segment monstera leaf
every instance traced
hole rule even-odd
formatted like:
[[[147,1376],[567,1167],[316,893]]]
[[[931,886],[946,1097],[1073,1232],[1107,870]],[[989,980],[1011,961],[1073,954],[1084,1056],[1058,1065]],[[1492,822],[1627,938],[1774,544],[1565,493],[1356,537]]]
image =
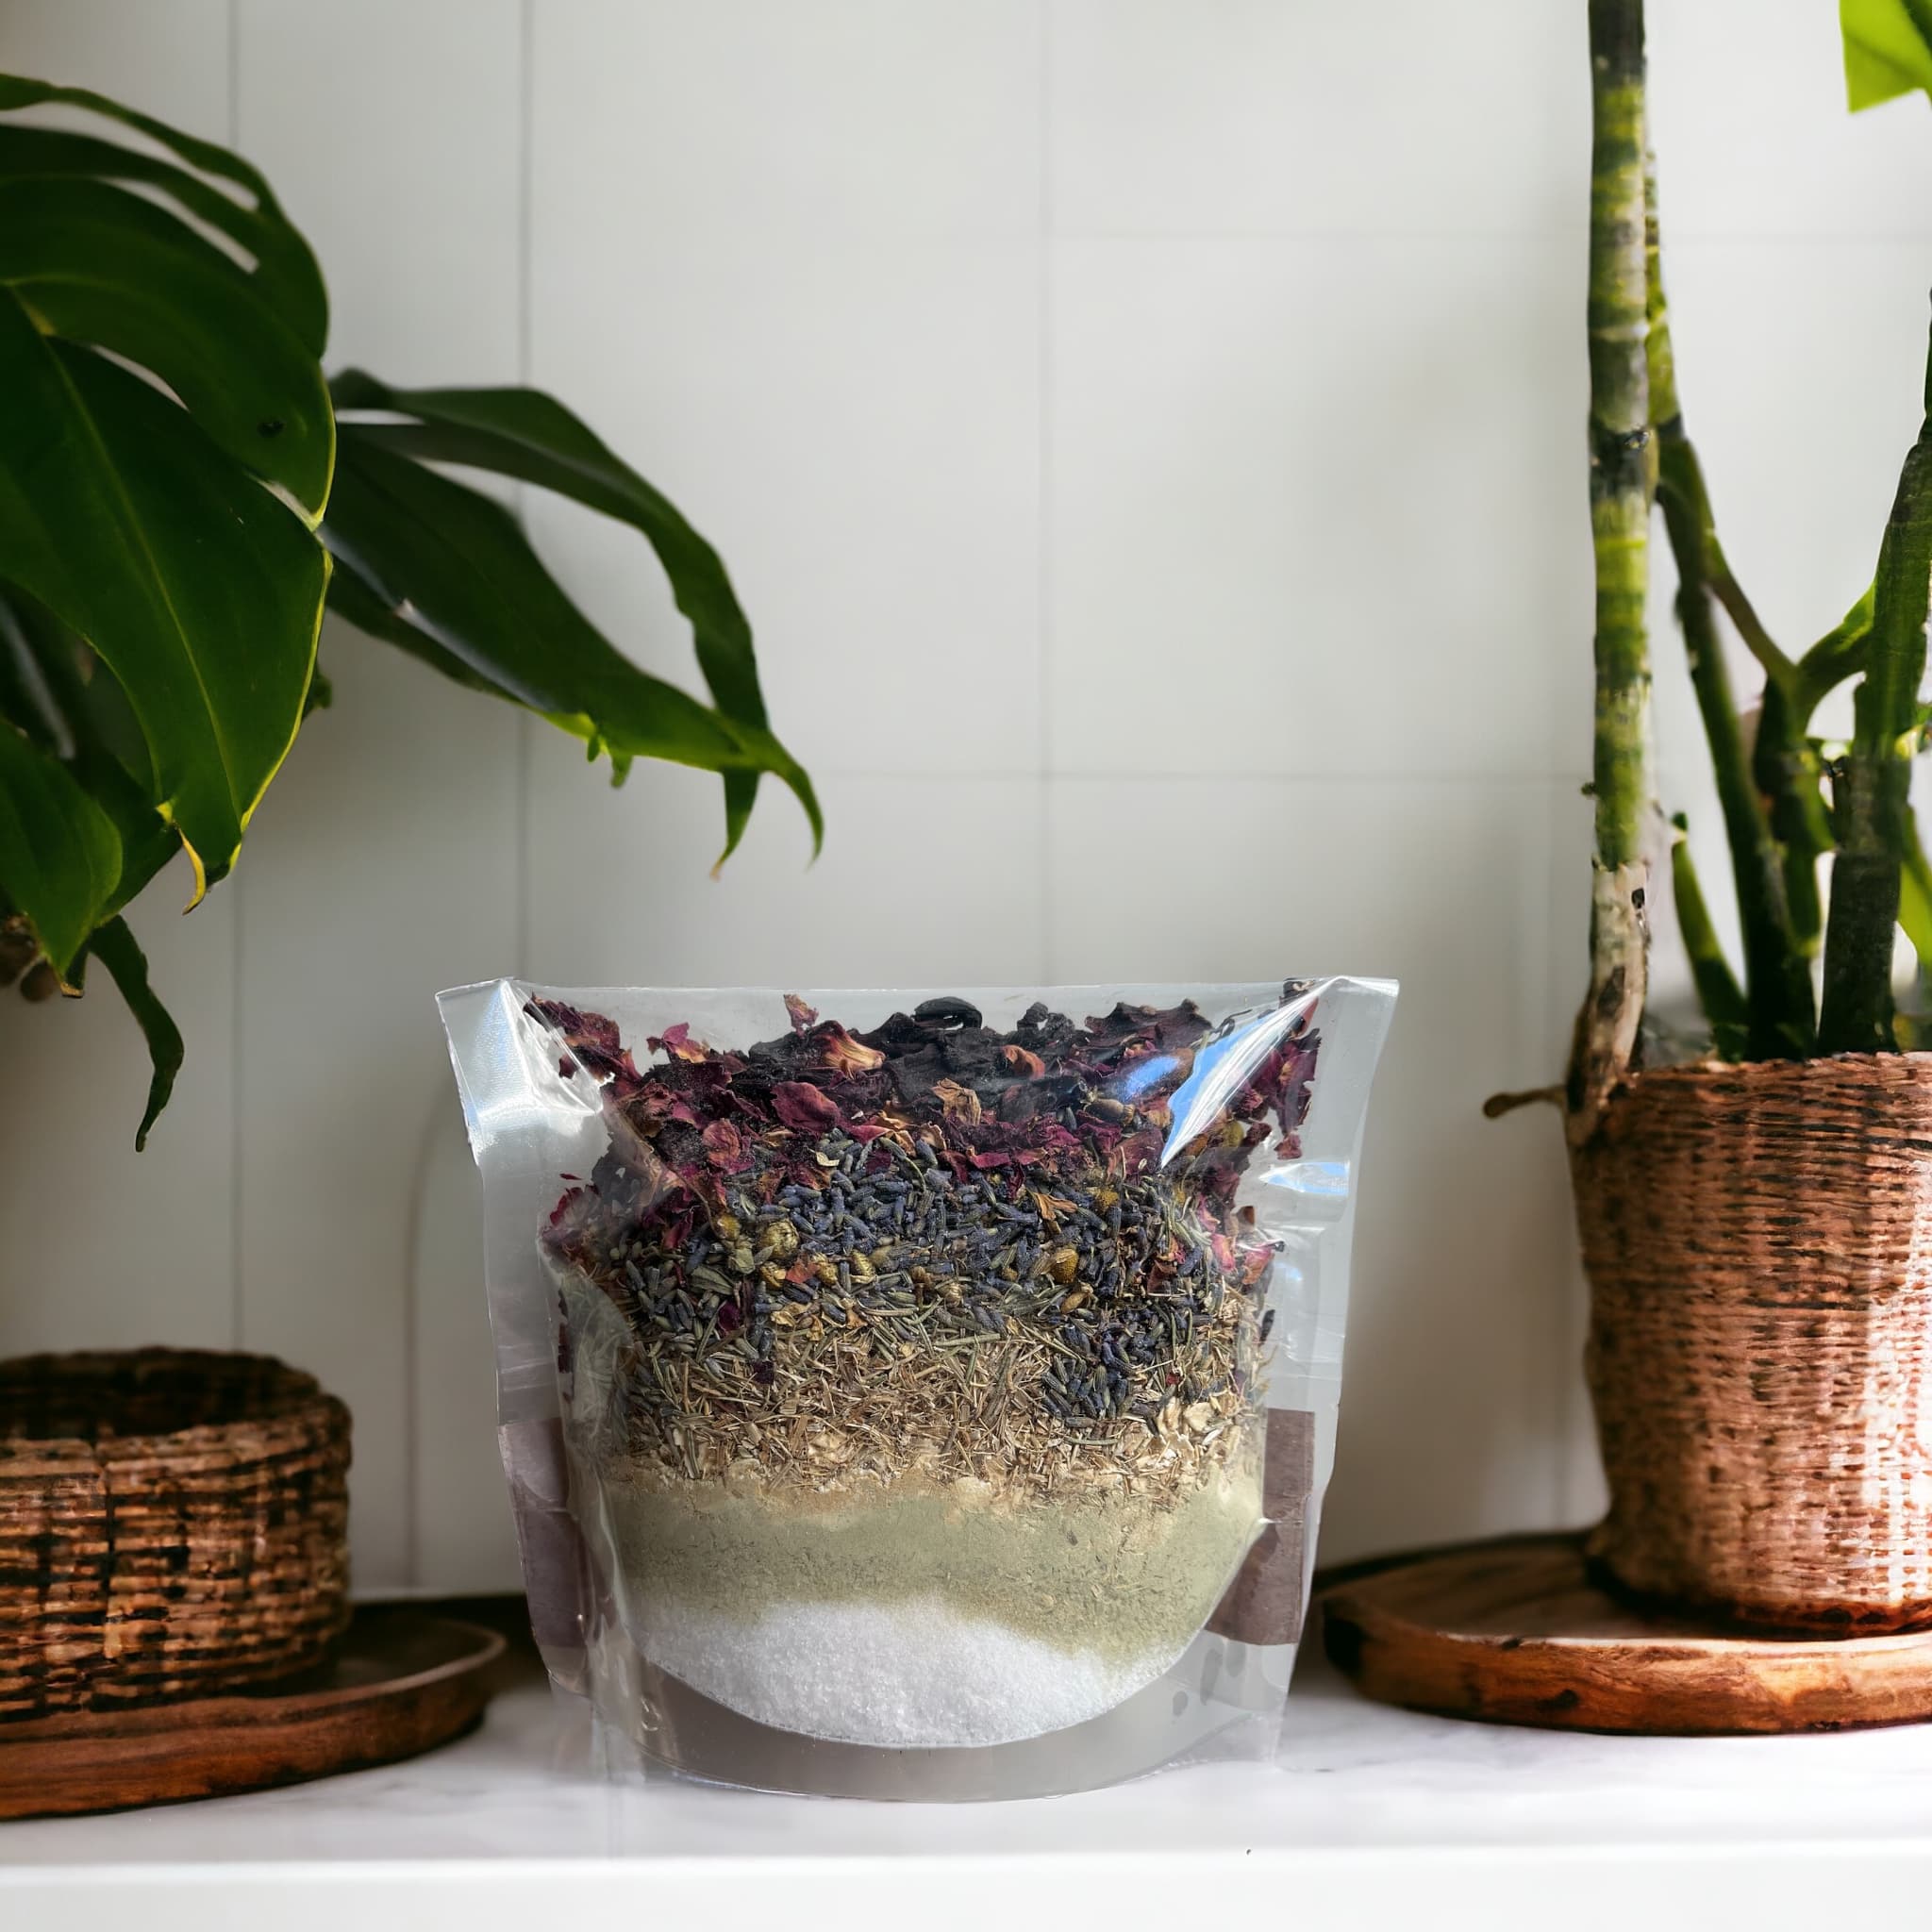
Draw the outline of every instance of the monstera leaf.
[[[657,556],[697,646],[697,666],[722,716],[747,754],[742,765],[724,767],[724,858],[743,836],[762,772],[786,781],[806,809],[815,845],[824,833],[811,782],[769,731],[749,626],[718,555],[674,506],[561,404],[530,389],[391,389],[359,369],[347,369],[330,384],[344,440],[355,455],[338,482],[333,513],[322,533],[340,562],[354,564],[354,538],[348,535],[371,467],[410,494],[433,494],[433,478],[420,471],[412,493],[398,458],[458,464],[534,483],[634,527]],[[604,693],[602,713],[558,720],[622,761],[635,757],[681,758],[675,740],[654,751],[648,741],[672,724],[664,702],[670,688],[641,677],[574,611],[575,622],[554,635],[541,631],[546,678],[565,678],[580,693]],[[555,716],[548,702],[525,694],[516,660],[527,648],[527,635],[498,623],[473,629],[464,659],[485,684]],[[509,540],[467,561],[475,569],[494,558],[528,597],[552,597],[530,549],[513,530]],[[408,517],[388,525],[392,543],[407,540]],[[455,532],[457,520],[428,514],[426,523]],[[560,648],[562,635],[574,638],[574,652]],[[475,526],[493,522],[477,509]],[[425,635],[418,613],[410,627]]]
[[[810,781],[769,729],[748,625],[718,557],[667,500],[556,401],[532,391],[393,390],[359,371],[325,382],[326,293],[314,257],[259,175],[242,158],[97,94],[0,75],[0,933],[26,933],[38,959],[29,985],[79,992],[89,955],[99,958],[145,1032],[156,1070],[141,1138],[167,1097],[182,1049],[120,911],[178,849],[192,861],[193,904],[236,863],[251,814],[326,688],[314,662],[325,601],[358,628],[402,647],[462,686],[526,706],[610,756],[618,778],[636,757],[671,759],[723,774],[729,856],[767,772],[790,786],[823,836]],[[499,504],[444,472],[443,464],[495,472],[557,491],[636,527],[655,554],[692,627],[709,705],[639,669],[583,616]],[[46,106],[91,111],[108,137],[5,117]],[[125,126],[153,144],[137,150],[111,136]]]
[[[770,734],[748,624],[717,554],[663,495],[609,450],[581,420],[546,394],[527,389],[397,391],[358,370],[333,378],[342,456],[324,538],[338,561],[335,600],[344,615],[458,676],[531,707],[611,755],[620,774],[632,757],[655,757],[723,770],[726,792],[726,858],[741,838],[761,773],[772,772],[794,791],[820,841],[822,816],[807,775]],[[717,708],[708,712],[670,686],[639,672],[577,612],[500,507],[423,464],[446,462],[492,472],[542,487],[638,529],[667,575],[677,607],[691,624],[699,665]]]
[[[1919,89],[1932,93],[1932,0],[1840,0],[1848,102],[1853,110],[1863,109]]]
[[[318,354],[325,313],[311,258],[261,180],[242,162],[81,92],[0,77],[0,109],[60,101],[126,120],[172,150],[185,166],[142,158],[138,182],[120,172],[118,145],[50,130],[0,125],[0,579],[28,595],[88,642],[125,692],[146,741],[151,806],[177,833],[196,870],[196,896],[232,866],[248,818],[293,739],[311,674],[328,567],[310,529],[326,499],[333,462],[334,423]],[[261,257],[244,262],[142,192],[168,192],[172,176],[190,183],[203,221],[219,181],[252,200],[244,234],[264,237],[280,274],[262,280]]]

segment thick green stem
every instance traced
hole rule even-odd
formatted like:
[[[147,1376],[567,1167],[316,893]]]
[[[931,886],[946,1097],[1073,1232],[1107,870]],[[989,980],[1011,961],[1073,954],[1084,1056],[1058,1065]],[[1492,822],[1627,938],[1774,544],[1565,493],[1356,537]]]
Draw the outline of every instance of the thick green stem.
[[[1899,923],[1918,956],[1922,1001],[1928,976],[1932,976],[1932,861],[1928,859],[1920,840],[1915,820],[1908,814],[1904,824],[1904,860],[1901,870]]]
[[[1741,1049],[1748,1058],[1803,1058],[1813,1045],[1815,1017],[1809,974],[1789,908],[1782,860],[1769,814],[1751,768],[1716,623],[1717,575],[1722,572],[1731,591],[1731,604],[1746,612],[1760,634],[1757,649],[1776,667],[1774,681],[1790,678],[1790,665],[1771,642],[1723,560],[1701,466],[1688,437],[1677,391],[1661,265],[1655,163],[1648,157],[1646,242],[1649,394],[1657,434],[1658,494],[1679,581],[1676,608],[1724,819],[1742,931],[1748,1022]]]
[[[1838,856],[1834,865],[1825,952],[1820,1050],[1824,1053],[1893,1051],[1896,1047],[1891,976],[1893,935],[1900,909],[1900,875],[1906,854],[1910,762],[1918,714],[1918,689],[1925,668],[1927,604],[1932,602],[1932,361],[1928,361],[1928,415],[1906,460],[1880,553],[1863,676],[1856,693],[1853,745],[1832,774]]]
[[[1769,822],[1779,854],[1792,942],[1803,960],[1815,958],[1823,934],[1823,904],[1818,886],[1817,863],[1833,842],[1822,789],[1823,766],[1807,737],[1808,718],[1779,685],[1766,685],[1753,758],[1753,780],[1769,803]]]
[[[1645,621],[1648,563],[1650,399],[1648,379],[1643,35],[1641,0],[1591,0],[1590,16],[1593,83],[1593,139],[1588,320],[1591,378],[1591,496],[1596,564],[1595,830],[1599,862],[1611,871],[1639,859],[1651,791],[1647,768],[1647,724],[1650,675]]]
[[[1742,931],[1748,1023],[1745,1057],[1752,1059],[1805,1058],[1813,1046],[1815,1019],[1810,974],[1790,916],[1782,858],[1747,754],[1715,619],[1713,592],[1706,573],[1702,531],[1707,520],[1704,485],[1694,451],[1682,434],[1681,418],[1660,427],[1660,499],[1679,577],[1677,609],[1725,825]]]
[[[1832,690],[1861,670],[1871,625],[1872,596],[1868,590],[1840,625],[1807,651],[1785,679],[1767,680],[1752,767],[1757,787],[1770,802],[1771,827],[1782,853],[1788,907],[1796,941],[1807,960],[1817,956],[1824,933],[1824,912],[1818,881],[1818,859],[1833,849],[1835,839],[1824,796],[1824,764],[1809,733],[1816,706]]]
[[[1588,316],[1591,380],[1590,494],[1596,573],[1593,779],[1595,842],[1591,991],[1579,1019],[1569,1083],[1572,1134],[1581,1140],[1593,1131],[1604,1099],[1631,1064],[1645,991],[1645,828],[1653,796],[1648,769],[1649,654],[1645,628],[1650,500],[1645,232],[1643,17],[1641,0],[1590,0],[1593,132]]]
[[[1791,686],[1799,728],[1808,729],[1810,716],[1824,697],[1850,677],[1864,671],[1874,615],[1874,591],[1869,586],[1840,625],[1814,644],[1794,666]]]
[[[1880,760],[1856,754],[1847,756],[1832,775],[1839,852],[1833,863],[1831,904],[1827,928],[1820,1043],[1821,1053],[1882,1053],[1893,1050],[1892,938],[1900,899],[1899,858],[1890,848],[1886,777]]]
[[[1747,1057],[1749,1016],[1746,999],[1724,954],[1705,902],[1690,849],[1687,820],[1680,813],[1673,821],[1679,833],[1672,853],[1673,888],[1678,925],[1701,1003],[1712,1028],[1713,1043],[1720,1058],[1734,1061]]]

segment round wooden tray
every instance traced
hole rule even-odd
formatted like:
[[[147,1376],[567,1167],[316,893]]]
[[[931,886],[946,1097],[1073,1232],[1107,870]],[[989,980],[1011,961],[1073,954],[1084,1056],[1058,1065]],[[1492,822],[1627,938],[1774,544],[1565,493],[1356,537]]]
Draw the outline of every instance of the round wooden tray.
[[[1826,1731],[1918,1722],[1932,1718],[1932,1633],[1865,1638],[1781,1640],[1737,1635],[1707,1623],[1645,1614],[1619,1603],[1593,1584],[1576,1534],[1516,1539],[1424,1555],[1336,1580],[1324,1598],[1326,1655],[1367,1694],[1380,1701],[1458,1718],[1599,1732],[1696,1736]]]
[[[328,1662],[315,1671],[260,1689],[123,1710],[83,1712],[0,1725],[0,1820],[106,1810],[283,1785],[408,1757],[456,1738],[478,1721],[492,1688],[488,1673],[507,1648],[503,1637],[479,1626],[408,1609],[360,1609]]]

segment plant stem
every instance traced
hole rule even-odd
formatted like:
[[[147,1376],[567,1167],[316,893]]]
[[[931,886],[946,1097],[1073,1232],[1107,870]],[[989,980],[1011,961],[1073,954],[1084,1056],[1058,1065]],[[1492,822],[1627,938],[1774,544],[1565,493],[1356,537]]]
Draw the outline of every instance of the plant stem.
[[[1719,601],[1730,612],[1767,673],[1767,698],[1789,684],[1794,669],[1770,639],[1724,559],[1699,460],[1686,430],[1677,388],[1660,257],[1660,231],[1654,156],[1646,155],[1646,256],[1650,402],[1657,441],[1657,491],[1678,577],[1676,608],[1723,811],[1742,931],[1748,1020],[1740,1034],[1732,1011],[1721,1017],[1705,1003],[1725,1058],[1759,1059],[1806,1057],[1814,1042],[1815,1014],[1809,974],[1790,909],[1781,852],[1747,752],[1715,617]],[[1696,974],[1700,990],[1715,983],[1706,964]],[[1681,870],[1674,854],[1674,878],[1681,881]]]
[[[1678,419],[1675,428],[1659,425],[1660,500],[1679,577],[1677,609],[1725,825],[1742,931],[1748,1024],[1744,1057],[1755,1059],[1805,1058],[1814,1043],[1815,1017],[1810,974],[1791,920],[1781,858],[1746,750],[1717,627],[1712,588],[1706,574],[1702,529],[1707,516],[1702,473]]]
[[[1824,931],[1824,914],[1817,875],[1818,859],[1834,848],[1834,834],[1823,793],[1824,764],[1809,735],[1812,714],[1826,693],[1861,670],[1871,622],[1871,593],[1868,590],[1840,625],[1807,651],[1784,679],[1767,678],[1752,768],[1759,791],[1770,802],[1771,828],[1781,851],[1787,901],[1795,942],[1807,960],[1817,955]]]
[[[1713,1041],[1720,1058],[1732,1061],[1747,1057],[1749,1015],[1746,998],[1725,959],[1705,903],[1689,845],[1687,822],[1680,813],[1674,821],[1679,834],[1672,852],[1672,875],[1677,921],[1701,1003],[1712,1028]]]
[[[1588,327],[1591,375],[1591,497],[1596,568],[1595,830],[1599,863],[1610,871],[1640,859],[1644,814],[1650,801],[1646,735],[1650,678],[1644,608],[1648,572],[1650,400],[1649,395],[1643,66],[1641,0],[1591,0],[1590,18],[1593,80],[1593,145]]]
[[[1904,824],[1904,860],[1902,865],[1899,923],[1918,956],[1922,1000],[1928,974],[1932,974],[1932,861],[1927,860],[1914,820],[1908,813]]]
[[[1753,779],[1760,794],[1769,801],[1769,824],[1779,854],[1791,943],[1800,958],[1807,962],[1816,956],[1823,932],[1823,906],[1818,887],[1817,861],[1833,844],[1822,790],[1823,766],[1807,737],[1808,712],[1775,683],[1766,684],[1753,758]],[[1807,969],[1807,1012],[1811,1010]]]
[[[1906,857],[1910,760],[1926,652],[1925,626],[1932,591],[1932,358],[1928,358],[1927,416],[1905,461],[1879,558],[1863,678],[1856,691],[1854,741],[1832,774],[1837,843],[1825,949],[1820,1051],[1879,1053],[1896,1050],[1891,974],[1893,934],[1900,909],[1900,874]]]
[[[1591,376],[1590,494],[1595,566],[1595,715],[1592,765],[1595,821],[1590,991],[1578,1019],[1568,1088],[1571,1137],[1581,1142],[1593,1131],[1607,1094],[1631,1065],[1646,991],[1644,897],[1649,874],[1643,837],[1653,797],[1648,770],[1649,654],[1645,629],[1650,490],[1643,20],[1641,0],[1591,0],[1589,12],[1592,85],[1592,159],[1588,317]]]
[[[1828,692],[1864,669],[1874,612],[1874,590],[1869,586],[1840,625],[1807,650],[1793,668],[1792,689],[1800,729],[1807,729],[1812,711]]]

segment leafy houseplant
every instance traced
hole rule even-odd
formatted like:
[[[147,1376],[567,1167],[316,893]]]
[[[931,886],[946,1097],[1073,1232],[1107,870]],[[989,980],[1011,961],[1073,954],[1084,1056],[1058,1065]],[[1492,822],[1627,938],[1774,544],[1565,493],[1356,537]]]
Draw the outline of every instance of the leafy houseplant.
[[[250,817],[311,708],[328,701],[315,649],[325,606],[466,687],[525,706],[609,756],[618,781],[635,758],[666,758],[723,774],[728,858],[767,773],[793,790],[820,838],[820,814],[808,776],[769,730],[748,625],[718,557],[672,505],[558,402],[531,389],[396,390],[358,370],[325,378],[327,296],[315,258],[258,173],[235,155],[86,91],[0,75],[0,984],[19,976],[28,996],[79,992],[91,957],[113,977],[146,1035],[155,1069],[141,1141],[171,1091],[183,1050],[121,913],[179,848],[189,855],[196,901],[234,865]],[[636,528],[656,554],[691,626],[709,705],[634,667],[575,608],[501,506],[434,465],[478,468],[560,493]],[[19,117],[47,105],[87,110],[102,135]]]
[[[1915,1052],[1926,1022],[1896,1008],[1891,962],[1900,927],[1932,970],[1932,879],[1908,805],[1909,766],[1928,723],[1920,695],[1932,572],[1932,416],[1909,442],[1872,582],[1840,623],[1796,657],[1774,643],[1726,561],[1675,379],[1660,262],[1656,171],[1646,129],[1642,0],[1590,0],[1593,135],[1590,268],[1591,508],[1596,564],[1591,972],[1562,1095],[1592,1309],[1588,1365],[1613,1500],[1594,1554],[1625,1588],[1786,1628],[1901,1627],[1932,1619],[1932,1456],[1919,1441],[1920,1370],[1932,1320],[1932,1057]],[[1650,878],[1661,824],[1647,762],[1651,670],[1644,621],[1653,509],[1659,510],[1676,577],[1675,607],[1722,806],[1741,931],[1741,973],[1722,953],[1680,829],[1669,859],[1676,910],[1712,1042],[1702,1065],[1643,1066]],[[1847,75],[1854,108],[1932,83],[1932,13],[1916,0],[1842,0]],[[1754,734],[1731,689],[1720,625],[1726,619],[1764,676]],[[1857,678],[1851,741],[1825,743],[1812,726],[1822,698]]]

